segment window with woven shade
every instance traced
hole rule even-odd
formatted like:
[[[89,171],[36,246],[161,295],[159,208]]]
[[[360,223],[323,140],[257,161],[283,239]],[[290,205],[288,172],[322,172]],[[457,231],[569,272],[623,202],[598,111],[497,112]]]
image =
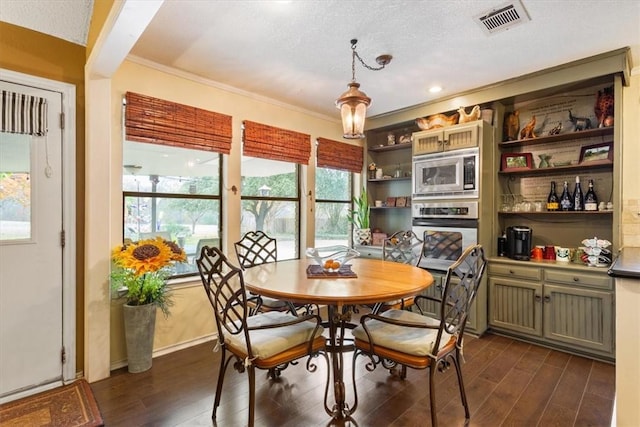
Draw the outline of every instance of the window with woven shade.
[[[315,236],[316,246],[322,246],[341,245],[350,246],[351,227],[348,219],[348,213],[351,208],[353,173],[360,173],[362,169],[363,153],[363,148],[358,146],[324,138],[317,138],[317,165],[315,177],[316,200],[315,205]]]
[[[243,234],[249,231],[262,231],[277,240],[277,259],[282,260],[300,258],[300,164],[308,165],[310,155],[310,135],[278,128],[250,121],[244,121],[242,167],[241,204],[242,208],[241,229]]]
[[[311,144],[310,135],[271,126],[250,121],[244,121],[243,144],[243,155],[248,156],[307,165],[311,154]]]
[[[317,138],[317,167],[329,168],[348,171],[354,173],[361,173],[363,166],[363,147],[324,138]]]
[[[125,110],[125,134],[127,140],[194,149],[219,152],[225,154],[230,154],[232,135],[232,120],[231,116],[132,92],[127,92],[125,96],[126,105]]]
[[[123,240],[138,241],[160,237],[174,242],[184,249],[187,255],[187,262],[177,264],[172,276],[177,277],[198,275],[195,260],[203,245],[221,247],[222,179],[222,156],[230,152],[231,136],[231,117],[197,108],[129,92],[126,95],[125,120],[125,140],[123,144],[122,200],[123,204]]]

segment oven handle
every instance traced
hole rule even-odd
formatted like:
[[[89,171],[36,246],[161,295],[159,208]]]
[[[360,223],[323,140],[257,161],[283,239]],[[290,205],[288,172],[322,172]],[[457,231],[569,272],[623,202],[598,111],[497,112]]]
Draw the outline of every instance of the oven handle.
[[[466,219],[430,218],[427,219],[423,218],[413,218],[412,223],[413,226],[429,226],[448,227],[471,228],[478,228],[478,219]]]

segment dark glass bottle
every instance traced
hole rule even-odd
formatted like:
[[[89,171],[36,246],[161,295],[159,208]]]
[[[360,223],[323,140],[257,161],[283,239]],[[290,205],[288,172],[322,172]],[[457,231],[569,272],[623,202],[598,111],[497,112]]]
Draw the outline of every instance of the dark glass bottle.
[[[551,181],[551,189],[548,197],[546,207],[548,212],[549,211],[558,211],[559,209],[559,199],[556,192],[556,185],[555,181]]]
[[[561,210],[565,211],[569,211],[573,210],[574,206],[573,205],[573,198],[572,198],[568,188],[568,184],[566,180],[565,182],[564,180],[563,191],[560,197],[560,206]]]
[[[576,176],[576,182],[574,191],[573,196],[573,200],[574,210],[577,211],[581,211],[585,210],[584,203],[584,197],[580,182],[580,180],[579,176]]]
[[[584,211],[598,211],[598,199],[595,193],[594,188],[594,184],[592,179],[589,180],[588,190],[584,197]]]

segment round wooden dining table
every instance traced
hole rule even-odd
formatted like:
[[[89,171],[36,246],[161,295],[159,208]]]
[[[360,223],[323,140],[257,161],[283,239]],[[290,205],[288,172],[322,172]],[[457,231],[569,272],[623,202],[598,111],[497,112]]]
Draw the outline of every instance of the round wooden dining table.
[[[325,396],[325,410],[331,417],[340,419],[349,418],[353,411],[346,402],[343,372],[343,354],[345,350],[345,329],[350,323],[353,306],[396,300],[417,295],[433,283],[433,278],[427,270],[405,264],[374,259],[358,258],[349,261],[351,274],[341,275],[334,273],[308,273],[309,267],[315,263],[310,259],[291,260],[265,264],[249,268],[244,273],[244,279],[247,290],[260,295],[301,304],[327,305],[328,311],[327,323],[329,331],[327,349],[331,356],[331,366],[333,378],[335,403],[330,407]]]

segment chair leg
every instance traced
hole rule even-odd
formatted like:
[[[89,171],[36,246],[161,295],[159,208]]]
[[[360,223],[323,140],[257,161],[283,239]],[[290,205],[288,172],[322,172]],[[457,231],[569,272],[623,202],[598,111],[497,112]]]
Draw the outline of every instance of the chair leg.
[[[215,419],[216,415],[216,412],[220,402],[225,373],[229,362],[232,357],[226,358],[226,352],[224,347],[222,347],[221,352],[219,371],[214,402],[212,415],[212,419]]]
[[[431,361],[429,368],[429,379],[430,401],[431,419],[432,423],[432,427],[437,427],[436,403],[435,394],[435,379],[434,379],[436,371],[437,362]]]
[[[249,408],[248,423],[248,427],[254,427],[255,407],[255,369],[253,365],[250,365],[247,369],[248,376],[249,382]]]
[[[468,420],[470,419],[470,415],[466,396],[466,392],[464,387],[463,378],[461,370],[460,357],[460,350],[456,350],[455,358],[453,358],[454,365],[456,370],[460,392],[461,399],[465,412],[465,419]]]

